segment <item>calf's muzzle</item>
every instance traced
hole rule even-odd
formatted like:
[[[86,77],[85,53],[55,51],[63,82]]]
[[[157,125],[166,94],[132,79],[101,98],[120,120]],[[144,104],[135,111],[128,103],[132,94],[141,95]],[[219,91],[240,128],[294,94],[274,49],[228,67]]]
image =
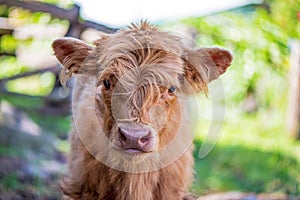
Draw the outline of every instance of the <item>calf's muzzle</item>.
[[[152,130],[150,128],[146,127],[140,127],[136,128],[130,127],[119,127],[118,131],[118,135],[121,149],[128,153],[147,153],[153,151],[153,147],[155,146],[155,137]]]

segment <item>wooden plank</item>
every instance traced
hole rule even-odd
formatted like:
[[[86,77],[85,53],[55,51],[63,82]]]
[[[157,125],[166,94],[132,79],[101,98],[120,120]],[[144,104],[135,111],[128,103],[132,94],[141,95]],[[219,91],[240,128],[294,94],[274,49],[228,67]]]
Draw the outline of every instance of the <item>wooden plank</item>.
[[[76,21],[78,21],[77,20],[79,16],[79,8],[78,6],[74,6],[72,9],[68,10],[61,8],[51,4],[46,4],[38,2],[30,2],[15,0],[0,0],[0,4],[2,4],[6,5],[10,7],[13,6],[17,7],[21,7],[25,9],[27,9],[33,12],[44,12],[49,13],[54,16],[62,19],[66,19],[71,22]]]
[[[64,9],[51,4],[42,3],[38,2],[30,2],[15,0],[0,0],[0,4],[3,4],[8,6],[11,7],[11,6],[20,7],[27,9],[33,12],[44,12],[49,13],[53,16],[61,19],[65,19],[69,21],[71,25],[70,29],[73,29],[73,30],[69,31],[69,34],[74,37],[78,37],[83,30],[83,29],[88,28],[93,28],[102,32],[108,33],[112,33],[118,30],[101,24],[99,24],[91,21],[85,20],[80,19],[80,8],[79,6],[75,4],[71,9]],[[73,28],[75,28],[79,30],[75,30]]]
[[[0,79],[0,81],[5,82],[12,80],[14,80],[20,78],[31,76],[38,74],[39,74],[47,72],[51,72],[55,74],[59,74],[60,70],[60,68],[58,64],[57,66],[53,66],[42,69],[30,71],[19,74],[9,77]]]

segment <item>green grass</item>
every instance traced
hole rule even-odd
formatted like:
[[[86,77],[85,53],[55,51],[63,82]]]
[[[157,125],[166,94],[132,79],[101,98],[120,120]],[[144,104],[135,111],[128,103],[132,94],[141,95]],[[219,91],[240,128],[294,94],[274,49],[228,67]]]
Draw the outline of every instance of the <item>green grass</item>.
[[[257,193],[266,192],[280,192],[295,195],[300,195],[300,143],[290,139],[285,128],[284,115],[279,114],[266,111],[259,112],[255,114],[239,114],[235,113],[233,118],[229,113],[225,121],[221,137],[217,144],[209,154],[203,159],[199,159],[198,154],[204,139],[203,135],[198,135],[195,141],[196,148],[195,153],[196,162],[195,167],[196,177],[192,190],[198,193],[206,193],[216,191],[236,190],[253,192]],[[205,132],[210,124],[208,122],[200,124],[200,128]]]
[[[19,157],[22,153],[20,149],[15,148],[1,144],[0,149],[0,156],[2,155],[6,156]]]
[[[57,185],[55,184],[50,185],[50,186],[45,184],[41,178],[37,177],[33,177],[27,180],[20,180],[19,176],[15,173],[9,173],[11,174],[4,175],[0,180],[0,193],[6,193],[10,194],[14,193],[22,195],[24,199],[32,199],[34,195],[34,199],[60,199],[61,195],[58,191]]]
[[[44,131],[48,132],[57,136],[66,137],[71,127],[70,124],[70,117],[68,116],[54,116],[46,115],[37,109],[42,108],[43,104],[43,99],[38,97],[28,97],[24,96],[16,97],[12,95],[2,95],[4,94],[0,95],[0,100],[6,101],[15,106],[19,108],[23,111],[35,122],[41,127],[42,127]]]
[[[25,97],[17,96],[6,94],[0,94],[0,100],[4,100],[17,107],[29,110],[30,109],[34,109],[39,107],[42,106],[42,99],[38,97],[33,97],[29,98]]]
[[[0,184],[4,191],[9,190],[16,190],[22,188],[22,184],[19,182],[18,177],[16,174],[9,174],[1,178],[0,183]]]
[[[43,128],[43,130],[50,133],[60,137],[67,137],[69,131],[71,127],[70,118],[70,116],[56,116],[44,115],[43,113],[31,112],[27,112],[27,113],[33,121],[35,121],[39,126]]]

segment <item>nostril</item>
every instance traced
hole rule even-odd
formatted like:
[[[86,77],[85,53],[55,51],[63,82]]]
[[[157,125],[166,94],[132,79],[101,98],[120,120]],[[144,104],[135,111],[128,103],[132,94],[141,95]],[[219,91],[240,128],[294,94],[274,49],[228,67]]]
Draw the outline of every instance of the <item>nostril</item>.
[[[126,133],[123,132],[122,129],[119,128],[119,137],[121,141],[126,141],[127,140]]]
[[[139,143],[144,145],[149,143],[149,142],[151,138],[151,137],[148,133],[148,135],[143,137],[139,139]]]

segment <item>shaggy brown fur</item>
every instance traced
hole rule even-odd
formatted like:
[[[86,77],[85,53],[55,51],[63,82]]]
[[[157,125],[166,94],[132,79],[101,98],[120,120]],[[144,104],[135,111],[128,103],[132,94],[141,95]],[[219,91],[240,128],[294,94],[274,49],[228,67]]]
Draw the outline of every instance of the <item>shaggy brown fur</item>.
[[[188,188],[192,181],[193,174],[192,139],[194,134],[190,134],[186,121],[189,115],[184,108],[185,97],[194,93],[207,92],[207,83],[226,71],[232,60],[232,56],[228,51],[217,48],[202,48],[195,50],[191,50],[184,47],[179,38],[161,31],[145,22],[141,22],[111,35],[104,35],[92,46],[78,40],[70,38],[64,38],[54,41],[53,48],[56,56],[63,66],[61,77],[63,83],[74,74],[77,74],[73,97],[73,117],[74,125],[70,135],[71,149],[68,163],[69,167],[68,175],[61,184],[66,199],[94,200],[170,200],[193,199],[188,194]],[[130,134],[135,134],[139,130],[149,130],[147,137],[142,138],[146,141],[138,150],[125,148],[128,141],[122,134],[122,129],[131,130]]]

